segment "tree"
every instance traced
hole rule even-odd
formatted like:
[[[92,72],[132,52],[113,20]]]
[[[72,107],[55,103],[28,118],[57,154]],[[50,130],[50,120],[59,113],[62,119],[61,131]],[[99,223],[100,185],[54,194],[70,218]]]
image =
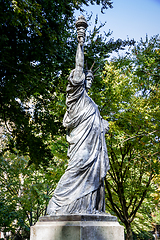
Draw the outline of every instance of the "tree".
[[[33,164],[29,167],[27,167],[29,159],[28,157],[24,157],[17,154],[6,152],[4,156],[0,158],[0,217],[0,229],[4,234],[10,231],[10,237],[6,239],[12,239],[18,237],[18,239],[29,239],[30,235],[30,226],[34,225],[38,221],[39,217],[45,215],[48,202],[58,181],[60,177],[63,173],[67,162],[59,158],[62,157],[62,154],[58,156],[58,158],[55,157],[56,166],[53,166],[51,162],[47,169],[41,167],[38,171]]]
[[[66,133],[61,124],[65,109],[65,99],[64,95],[66,86],[67,77],[69,74],[70,69],[74,67],[74,58],[76,50],[75,20],[73,16],[75,9],[82,8],[83,4],[101,4],[103,10],[113,6],[110,0],[100,1],[81,0],[77,1],[72,0],[62,1],[57,0],[55,1],[44,0],[10,1],[3,0],[0,9],[1,14],[0,23],[1,34],[0,49],[1,68],[0,73],[1,76],[0,113],[1,124],[5,123],[9,137],[8,149],[13,152],[16,147],[22,154],[26,154],[30,156],[30,160],[29,164],[33,163],[46,165],[49,160],[54,157],[47,142],[48,137]],[[95,37],[95,33],[99,31],[96,27],[90,38],[90,43],[88,46],[89,52],[94,49],[92,57],[88,57],[90,63],[95,56],[98,60],[98,53],[102,51],[106,55],[113,50],[130,43],[121,41],[109,41],[107,45],[101,36]]]
[[[154,204],[155,202],[155,206],[153,210],[151,215],[152,217],[152,224],[154,229],[155,239],[157,240],[158,238],[159,231],[158,226],[160,222],[160,200],[159,202],[160,196],[160,175],[157,175],[154,179],[155,188],[153,192],[152,191],[151,195],[153,199]]]
[[[104,117],[110,121],[110,133],[107,138],[110,161],[110,170],[105,180],[106,186],[106,204],[110,212],[114,212],[125,226],[127,231],[126,240],[133,240],[132,233],[131,224],[134,220],[144,200],[149,196],[151,188],[151,183],[153,179],[159,172],[160,167],[158,157],[159,128],[160,118],[158,109],[159,103],[159,84],[160,54],[160,48],[158,35],[144,42],[142,41],[134,48],[131,54],[112,61],[106,64],[103,74],[103,87],[100,92],[101,111]]]
[[[15,146],[24,153],[29,152],[31,158],[31,162],[41,162],[45,163],[48,159],[52,158],[52,154],[46,142],[48,128],[45,132],[46,124],[52,134],[58,131],[57,122],[57,117],[53,115],[49,115],[49,103],[52,99],[52,105],[57,101],[57,97],[51,96],[55,91],[57,84],[61,85],[57,77],[60,67],[68,53],[68,51],[73,43],[68,39],[72,30],[73,18],[73,3],[68,2],[48,1],[3,1],[1,7],[1,34],[2,32],[1,44],[1,118],[6,124],[11,135],[10,144],[10,150]],[[42,128],[43,135],[39,134]],[[71,26],[70,31],[68,31],[70,24]],[[31,105],[35,105],[33,110]]]

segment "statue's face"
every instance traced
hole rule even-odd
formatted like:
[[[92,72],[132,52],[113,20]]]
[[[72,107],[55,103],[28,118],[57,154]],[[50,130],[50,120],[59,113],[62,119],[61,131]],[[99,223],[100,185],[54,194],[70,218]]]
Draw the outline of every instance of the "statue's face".
[[[86,77],[86,88],[89,89],[91,88],[93,80],[93,75],[91,74],[87,74]]]
[[[86,79],[86,88],[89,89],[91,88],[93,79],[91,76],[87,76]]]

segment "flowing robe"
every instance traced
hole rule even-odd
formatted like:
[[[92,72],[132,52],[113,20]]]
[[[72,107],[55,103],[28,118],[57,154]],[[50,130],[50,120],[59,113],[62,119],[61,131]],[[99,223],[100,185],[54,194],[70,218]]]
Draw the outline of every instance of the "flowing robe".
[[[109,168],[109,162],[105,140],[105,136],[106,128],[108,128],[108,122],[102,119],[98,107],[88,95],[86,91],[84,82],[85,80],[85,76],[84,72],[79,79],[74,79],[74,69],[69,76],[69,82],[67,88],[67,96],[66,100],[67,110],[63,120],[63,125],[68,129],[67,140],[69,143],[68,154],[69,160],[68,167],[59,182],[49,203],[47,211],[48,214],[53,214],[58,213],[62,214],[75,213],[90,213],[103,212],[105,211],[104,182],[104,178]]]

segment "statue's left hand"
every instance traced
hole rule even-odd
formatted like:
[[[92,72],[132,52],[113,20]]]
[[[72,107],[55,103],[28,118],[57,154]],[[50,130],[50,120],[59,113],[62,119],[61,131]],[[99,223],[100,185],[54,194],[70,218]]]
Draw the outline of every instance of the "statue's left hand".
[[[108,133],[109,129],[109,125],[108,121],[107,121],[103,119],[102,120],[103,125],[105,132],[105,134]]]

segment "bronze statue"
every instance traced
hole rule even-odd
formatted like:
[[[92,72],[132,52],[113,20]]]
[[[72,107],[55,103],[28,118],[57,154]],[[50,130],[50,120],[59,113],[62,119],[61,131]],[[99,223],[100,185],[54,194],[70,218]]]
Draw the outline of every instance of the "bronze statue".
[[[68,129],[67,140],[69,143],[68,154],[69,160],[68,167],[59,182],[49,203],[47,211],[48,215],[57,214],[96,214],[105,212],[105,203],[104,178],[109,168],[109,162],[105,139],[105,134],[109,129],[109,124],[101,116],[97,106],[93,100],[89,97],[87,92],[91,85],[94,77],[92,70],[84,71],[84,56],[83,47],[85,39],[85,30],[87,27],[87,23],[84,17],[80,16],[76,24],[78,35],[78,44],[76,56],[76,65],[74,70],[72,70],[68,79],[66,103],[67,109],[63,121],[63,125]]]

